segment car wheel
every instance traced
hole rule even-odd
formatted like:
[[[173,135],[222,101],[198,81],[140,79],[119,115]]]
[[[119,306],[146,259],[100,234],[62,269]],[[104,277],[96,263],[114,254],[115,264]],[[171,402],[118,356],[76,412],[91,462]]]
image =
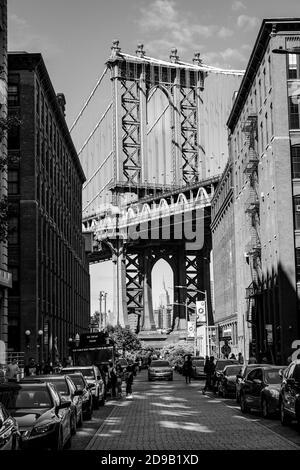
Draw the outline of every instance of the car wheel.
[[[284,408],[284,404],[282,400],[280,402],[280,420],[282,425],[284,426],[289,424],[291,420],[290,419],[287,415]]]
[[[63,449],[63,434],[61,430],[61,427],[59,427],[59,429],[56,440],[53,446],[52,445],[52,450],[59,451]]]
[[[82,426],[83,422],[83,413],[81,409],[79,420],[77,426],[80,427]]]
[[[76,434],[77,426],[77,424],[76,413],[74,413],[71,420],[71,434],[74,435]]]
[[[70,449],[72,444],[72,440],[71,436],[70,436],[66,443],[64,447],[66,449]]]
[[[246,402],[246,399],[243,393],[240,398],[240,403],[241,411],[242,413],[246,413],[250,411],[250,410]]]
[[[102,397],[102,398],[98,400],[99,407],[100,406],[104,406],[105,402],[105,400],[103,396]]]
[[[93,399],[93,405],[94,409],[97,409],[95,410],[99,409],[99,396],[96,397],[96,395]]]
[[[268,404],[266,399],[264,397],[262,400],[261,407],[262,411],[262,415],[264,418],[268,418],[270,413],[269,412]]]
[[[89,406],[89,408],[86,414],[86,419],[89,420],[92,418],[93,408],[92,400],[91,399]]]

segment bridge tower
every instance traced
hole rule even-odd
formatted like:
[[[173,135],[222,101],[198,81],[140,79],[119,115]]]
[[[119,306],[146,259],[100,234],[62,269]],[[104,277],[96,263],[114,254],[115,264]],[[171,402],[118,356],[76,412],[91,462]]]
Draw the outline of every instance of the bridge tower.
[[[202,95],[206,73],[201,68],[200,54],[196,53],[192,65],[180,61],[176,49],[172,49],[169,62],[160,61],[147,57],[141,43],[137,46],[136,56],[122,53],[118,41],[114,41],[111,50],[111,55],[107,62],[111,77],[113,100],[113,182],[110,186],[117,224],[120,207],[146,202],[150,204],[168,192],[171,200],[176,194],[189,192],[192,197],[205,173],[205,165],[203,135],[203,104]],[[186,331],[186,321],[190,311],[199,295],[196,290],[207,290],[208,308],[211,313],[210,297],[210,276],[209,272],[211,244],[209,226],[209,210],[204,213],[205,231],[205,242],[202,249],[188,249],[184,238],[173,241],[161,239],[159,235],[133,243],[125,243],[119,235],[117,226],[117,236],[110,244],[113,254],[115,291],[114,300],[115,324],[129,325],[138,331],[155,331],[152,300],[151,272],[156,261],[162,258],[166,260],[172,268],[174,276],[174,286],[183,285],[185,289],[174,289],[174,302],[181,305],[174,306],[173,329],[178,332]]]

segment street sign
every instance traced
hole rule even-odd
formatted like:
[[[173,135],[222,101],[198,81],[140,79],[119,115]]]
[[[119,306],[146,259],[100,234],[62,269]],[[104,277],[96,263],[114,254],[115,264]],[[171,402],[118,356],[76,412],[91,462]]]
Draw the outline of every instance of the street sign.
[[[204,301],[196,301],[196,304],[197,326],[199,326],[204,323],[206,323],[206,302]]]

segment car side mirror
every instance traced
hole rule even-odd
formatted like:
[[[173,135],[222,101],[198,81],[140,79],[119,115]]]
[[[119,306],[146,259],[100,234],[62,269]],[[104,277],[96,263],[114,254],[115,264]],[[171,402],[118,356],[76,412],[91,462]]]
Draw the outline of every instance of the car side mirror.
[[[65,401],[60,403],[60,405],[56,408],[60,409],[69,408],[71,405],[71,401],[67,400]]]
[[[74,396],[82,396],[83,394],[83,390],[77,390],[74,392]]]

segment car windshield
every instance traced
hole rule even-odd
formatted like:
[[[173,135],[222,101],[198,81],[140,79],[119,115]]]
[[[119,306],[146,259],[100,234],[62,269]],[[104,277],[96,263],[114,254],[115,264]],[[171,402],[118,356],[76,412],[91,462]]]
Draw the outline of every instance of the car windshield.
[[[61,379],[49,379],[48,381],[54,384],[60,394],[65,395],[69,395],[69,392],[67,383],[65,379],[63,378]]]
[[[169,362],[167,361],[160,361],[156,360],[151,362],[151,367],[165,367],[170,366]]]
[[[193,361],[193,366],[198,367],[200,367],[204,365],[204,360],[193,360],[192,363]]]
[[[239,374],[240,370],[241,370],[241,366],[239,365],[235,366],[230,366],[226,368],[225,374],[228,376],[237,376],[235,375]]]
[[[75,369],[63,369],[63,373],[64,372],[67,374],[75,373],[77,372],[81,372],[83,376],[89,379],[94,379],[94,372],[93,368],[85,369],[77,368],[73,368]]]
[[[85,387],[85,383],[83,377],[81,375],[77,374],[73,374],[69,376],[73,382],[76,386],[76,387],[81,388],[81,389]]]
[[[52,408],[52,402],[50,394],[48,390],[45,386],[33,386],[24,386],[16,387],[13,389],[8,388],[5,390],[0,390],[0,402],[2,402],[7,409],[15,409],[46,408]]]
[[[280,369],[270,369],[265,371],[265,375],[266,381],[268,384],[280,384],[281,382],[281,378],[279,374]]]

